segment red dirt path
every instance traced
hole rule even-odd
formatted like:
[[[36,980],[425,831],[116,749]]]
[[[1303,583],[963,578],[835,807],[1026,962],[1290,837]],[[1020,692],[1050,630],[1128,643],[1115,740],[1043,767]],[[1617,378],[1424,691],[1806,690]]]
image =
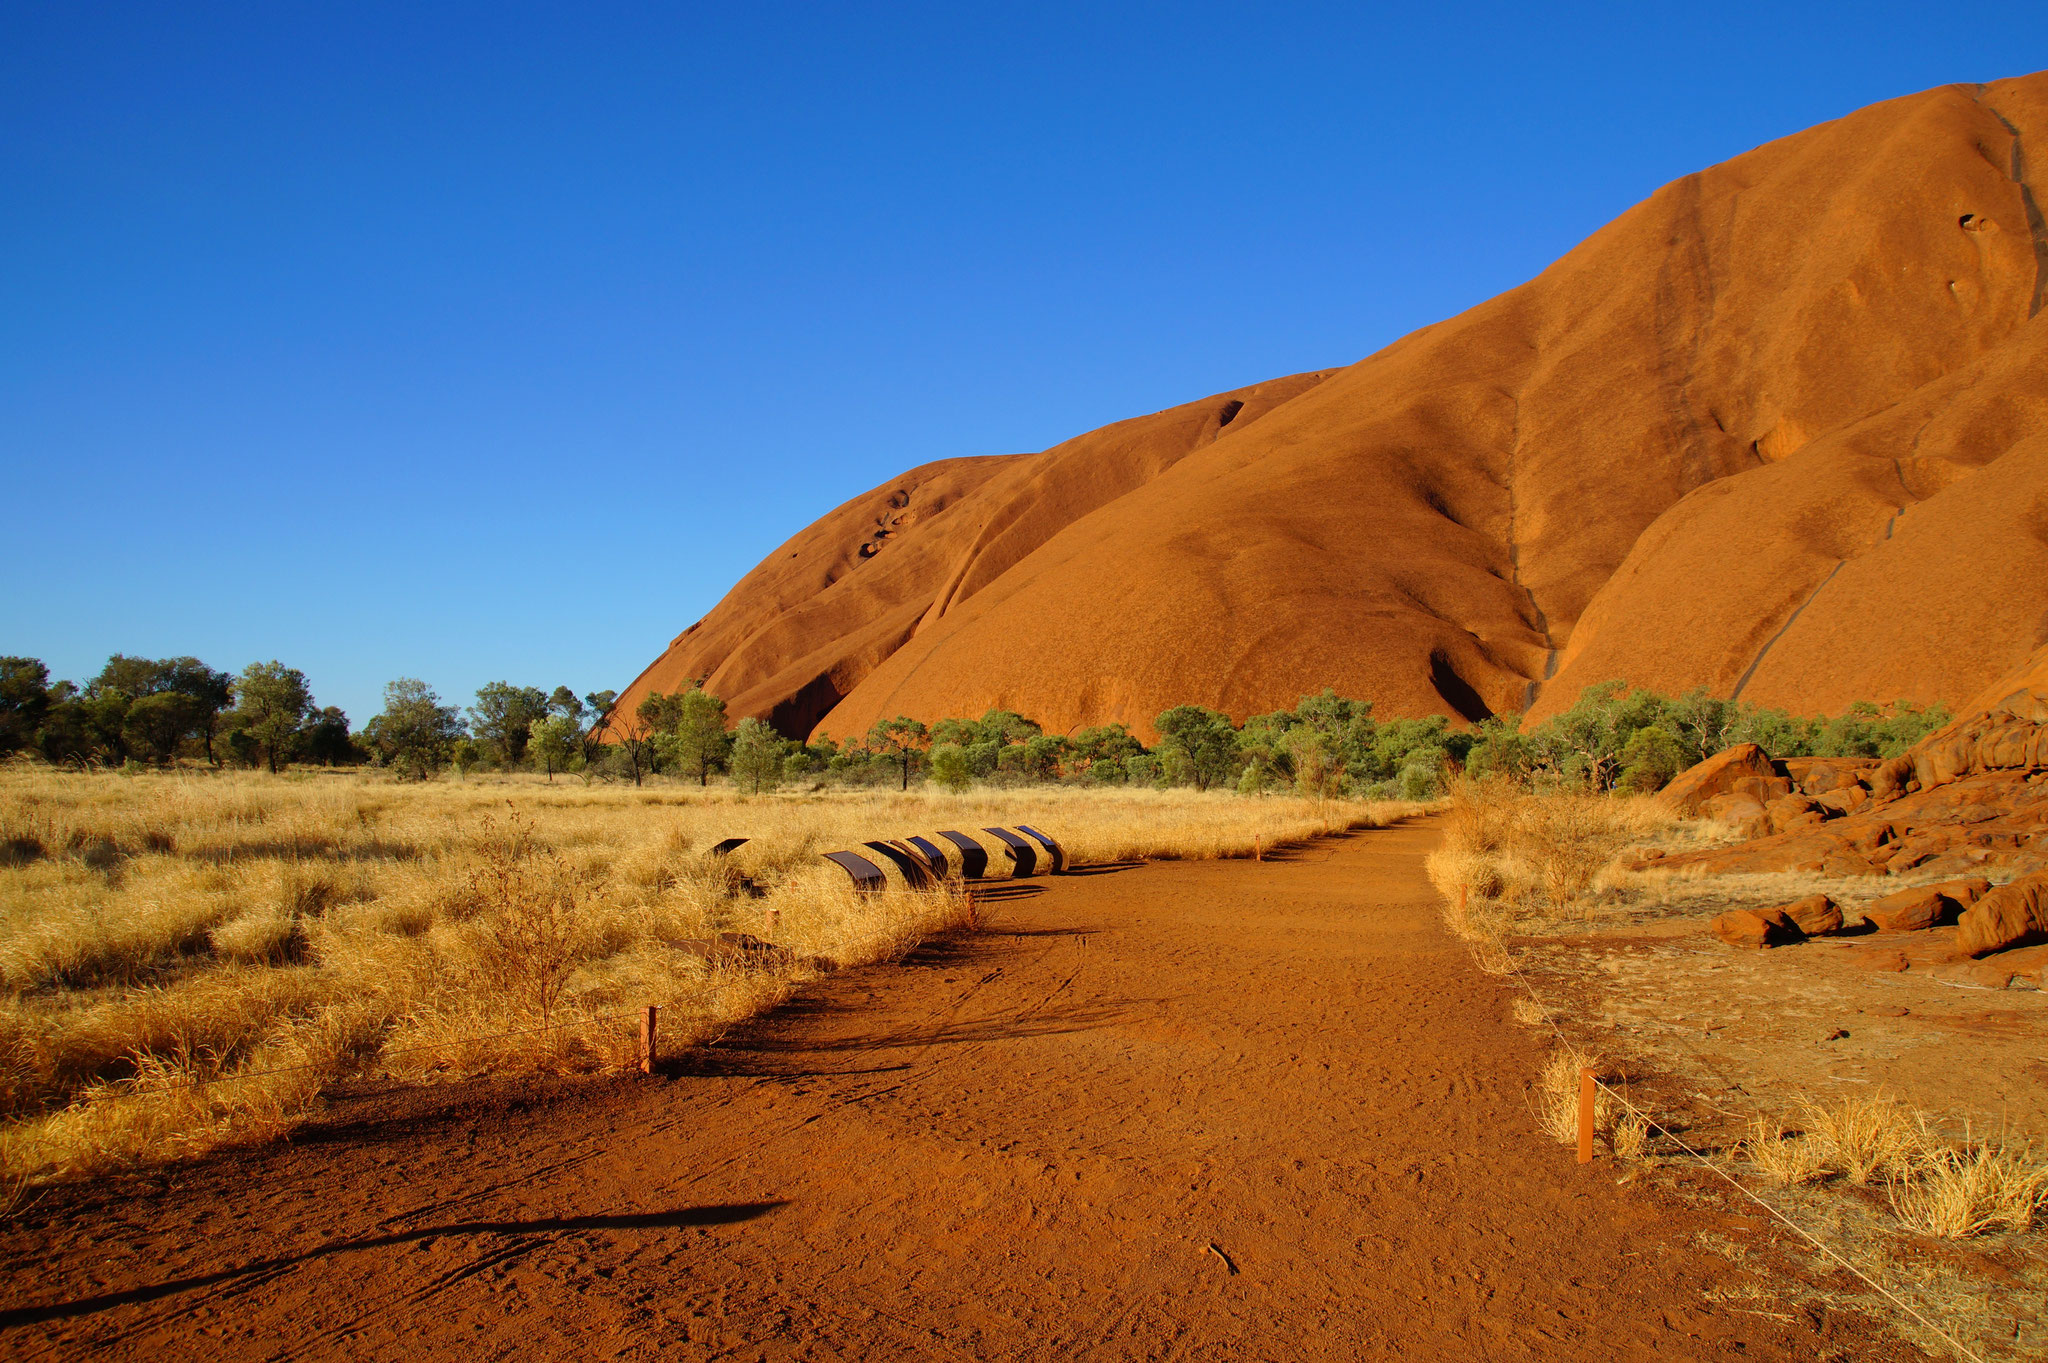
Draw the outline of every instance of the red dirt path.
[[[1748,1277],[1692,1243],[1699,1231],[1755,1239],[1733,1218],[1616,1179],[1533,1134],[1526,1091],[1541,1051],[1508,1017],[1508,998],[1439,927],[1420,861],[1435,831],[1417,824],[1318,844],[1285,862],[1152,864],[1011,887],[988,934],[926,948],[903,965],[845,973],[665,1080],[411,1097],[417,1112],[319,1128],[293,1143],[43,1202],[0,1233],[10,1299],[0,1317],[0,1355],[125,1358],[546,1357],[1117,1359],[1918,1357],[1852,1315],[1708,1297]]]

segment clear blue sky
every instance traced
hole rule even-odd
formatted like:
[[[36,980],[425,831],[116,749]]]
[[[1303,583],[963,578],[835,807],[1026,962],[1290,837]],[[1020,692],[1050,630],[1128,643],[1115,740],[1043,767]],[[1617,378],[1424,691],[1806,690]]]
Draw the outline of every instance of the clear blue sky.
[[[416,674],[464,704],[482,681],[619,688],[763,554],[831,505],[926,459],[1042,448],[1093,426],[1274,375],[1346,363],[1519,282],[1663,182],[1879,98],[2048,67],[2048,8],[1854,5],[1417,6],[274,5],[0,3],[0,468],[6,492],[0,651],[42,656],[58,675],[89,676],[109,653],[196,654],[225,669],[274,656],[308,671],[319,699],[367,720],[388,678]]]

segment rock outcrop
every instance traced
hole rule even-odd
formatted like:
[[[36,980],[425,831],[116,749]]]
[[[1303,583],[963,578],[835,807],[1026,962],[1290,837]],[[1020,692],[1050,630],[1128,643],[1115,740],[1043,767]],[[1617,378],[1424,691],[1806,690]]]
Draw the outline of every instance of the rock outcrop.
[[[1956,700],[2028,655],[2048,606],[2048,325],[2039,320],[2048,270],[2048,74],[1977,86],[1948,86],[1867,108],[1672,183],[1619,217],[1529,283],[1342,369],[1273,380],[1104,428],[1042,453],[926,464],[845,504],[776,550],[627,689],[615,723],[629,726],[639,696],[701,677],[741,715],[765,716],[787,733],[856,733],[897,712],[929,719],[1013,707],[1058,730],[1118,719],[1144,733],[1162,708],[1197,701],[1245,717],[1326,686],[1373,701],[1380,715],[1556,713],[1586,684],[1616,678],[1674,693],[1695,685],[1804,713],[1837,711],[1854,699]],[[2008,760],[2015,737],[1986,731],[1929,767]]]
[[[1671,783],[1681,808],[1731,821],[1756,835],[1733,845],[1638,860],[1634,865],[1709,872],[1807,871],[1846,877],[1912,877],[1921,884],[1883,894],[1844,912],[1844,918],[1883,932],[1919,931],[1957,921],[1959,949],[1975,956],[2048,941],[2048,645],[1966,704],[1962,715],[1897,757],[1884,762],[1808,759],[1764,764],[1793,790],[1751,812],[1722,803],[1749,797],[1734,791],[1740,781],[1759,781],[1761,753],[1728,751],[1683,773]],[[1717,937],[1744,945],[1778,945],[1743,925],[1724,925],[1725,914],[1712,925]],[[1732,792],[1689,801],[1688,793],[1712,787]],[[1993,889],[1991,876],[2012,882]]]
[[[2035,873],[2014,881],[1991,892],[1961,916],[1957,947],[1975,957],[2016,947],[2048,942],[2048,873]]]

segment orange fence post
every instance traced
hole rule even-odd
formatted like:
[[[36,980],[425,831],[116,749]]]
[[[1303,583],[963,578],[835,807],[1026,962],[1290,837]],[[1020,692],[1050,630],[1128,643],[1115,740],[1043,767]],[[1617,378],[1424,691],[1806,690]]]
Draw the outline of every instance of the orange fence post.
[[[772,942],[776,934],[779,922],[780,909],[775,908],[764,909],[764,929],[767,939]]]
[[[1582,1164],[1590,1162],[1594,1159],[1594,1136],[1596,1097],[1596,1081],[1594,1071],[1591,1067],[1581,1067],[1580,1074],[1578,1117],[1578,1162]]]
[[[650,1005],[644,1008],[641,1023],[640,1052],[640,1069],[645,1074],[654,1074],[657,1057],[657,1034],[658,1006]]]

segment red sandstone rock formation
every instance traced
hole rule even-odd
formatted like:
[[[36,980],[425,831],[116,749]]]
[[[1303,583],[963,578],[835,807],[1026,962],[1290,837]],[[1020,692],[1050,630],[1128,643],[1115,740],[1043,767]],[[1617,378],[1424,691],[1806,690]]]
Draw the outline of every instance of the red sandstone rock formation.
[[[1118,719],[1143,732],[1167,705],[1200,701],[1245,717],[1329,684],[1390,714],[1555,713],[1585,684],[1615,678],[1676,692],[1696,684],[1804,713],[1838,710],[1854,699],[1957,700],[2023,659],[2041,640],[2048,600],[2048,239],[2048,73],[1981,86],[1948,86],[1859,111],[1665,186],[1525,285],[1343,369],[1272,381],[1099,430],[1042,453],[927,464],[836,509],[773,553],[629,687],[617,713],[625,724],[643,694],[704,676],[737,716],[764,715],[787,733],[853,734],[897,712],[929,719],[1013,707],[1058,730]]]
[[[1962,715],[1895,759],[1859,767],[1845,762],[1809,760],[1769,764],[1795,791],[1761,806],[1743,789],[1760,781],[1759,754],[1731,750],[1682,774],[1671,783],[1679,806],[1735,824],[1750,840],[1710,851],[1643,858],[1634,865],[1674,869],[1691,865],[1710,872],[1818,871],[1839,876],[1877,877],[1959,872],[1958,878],[1878,895],[1842,916],[1885,932],[1920,931],[1960,917],[1959,949],[1975,956],[2048,940],[2048,644],[1966,704]],[[1790,926],[1814,932],[1796,913],[1724,915],[1712,924],[1713,933],[1733,945],[1763,947],[1797,939]],[[2016,880],[1993,891],[1989,875]]]

